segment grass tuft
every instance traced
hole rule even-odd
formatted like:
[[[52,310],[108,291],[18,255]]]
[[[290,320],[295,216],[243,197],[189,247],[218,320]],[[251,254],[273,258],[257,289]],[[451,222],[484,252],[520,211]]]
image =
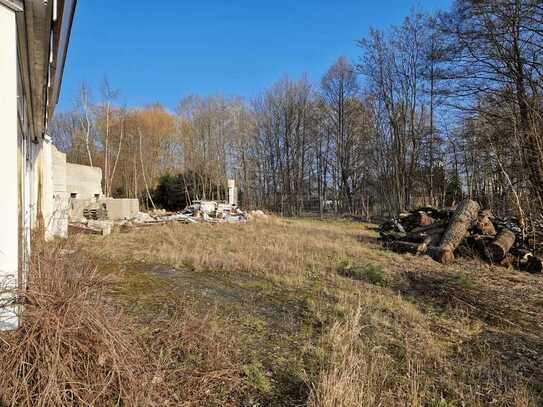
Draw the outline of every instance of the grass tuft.
[[[259,362],[254,362],[251,364],[243,367],[243,371],[245,375],[247,383],[255,389],[260,392],[264,394],[268,394],[272,391],[272,386],[269,378],[261,363]]]
[[[376,285],[386,285],[386,280],[385,275],[381,267],[373,264],[369,264],[355,265],[349,262],[344,262],[338,267],[337,271],[339,275],[360,281],[364,281]]]

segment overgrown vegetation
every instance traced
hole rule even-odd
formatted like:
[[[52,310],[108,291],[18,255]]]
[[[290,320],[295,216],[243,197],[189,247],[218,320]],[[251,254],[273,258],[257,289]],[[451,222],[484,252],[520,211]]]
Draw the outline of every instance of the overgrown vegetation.
[[[22,293],[24,301],[24,315],[22,327],[18,331],[0,334],[0,401],[2,405],[25,406],[76,405],[135,405],[146,402],[150,383],[146,381],[145,358],[137,342],[130,337],[131,328],[123,318],[117,317],[101,298],[102,282],[91,265],[75,256],[68,256],[58,244],[36,247],[26,292]]]
[[[70,244],[99,263],[99,272],[109,284],[109,296],[122,307],[138,328],[133,332],[145,350],[158,393],[154,393],[162,403],[174,405],[294,405],[331,406],[461,405],[536,406],[543,400],[541,333],[535,326],[543,326],[540,315],[542,282],[536,277],[463,261],[447,269],[427,259],[384,252],[374,241],[376,234],[358,223],[343,221],[273,220],[242,225],[165,225],[107,237],[81,236]]]
[[[376,233],[358,223],[343,221],[285,220],[273,219],[241,225],[173,224],[104,236],[73,236],[69,242],[49,244],[36,252],[28,291],[25,295],[25,323],[18,332],[0,334],[1,402],[7,405],[225,405],[394,406],[459,405],[538,406],[543,400],[541,291],[543,282],[537,277],[463,261],[447,269],[425,258],[402,256],[382,250],[375,242]],[[83,257],[99,265],[96,272]]]

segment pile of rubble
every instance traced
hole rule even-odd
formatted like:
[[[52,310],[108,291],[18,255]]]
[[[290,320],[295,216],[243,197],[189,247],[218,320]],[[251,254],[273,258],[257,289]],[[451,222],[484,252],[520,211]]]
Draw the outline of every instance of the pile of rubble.
[[[213,223],[241,223],[247,221],[247,214],[236,207],[237,206],[211,201],[197,201],[180,212],[168,212],[164,210],[156,210],[149,213],[139,213],[133,218],[124,223],[132,223],[137,225],[163,223],[169,222],[196,223],[202,222]]]
[[[380,225],[380,239],[386,247],[397,252],[431,256],[435,260],[445,264],[453,263],[456,256],[477,256],[491,263],[508,267],[512,266],[534,274],[543,272],[543,261],[537,256],[542,251],[541,236],[541,229],[535,225],[521,228],[516,218],[497,218],[488,210],[482,210],[477,202],[465,199],[455,210],[450,209],[422,208],[403,214]]]
[[[69,227],[73,233],[84,233],[104,235],[109,235],[113,230],[115,226],[119,226],[123,230],[138,227],[150,226],[172,222],[187,223],[244,223],[251,220],[266,220],[270,217],[261,210],[255,210],[248,212],[244,212],[234,205],[219,203],[212,201],[197,201],[180,212],[170,212],[160,209],[152,211],[148,213],[142,212],[138,212],[129,218],[120,220],[96,219],[90,214],[82,217],[76,221],[70,222]]]
[[[261,210],[246,212],[240,210],[237,206],[211,201],[197,201],[180,212],[170,212],[161,209],[152,211],[148,213],[142,212],[138,212],[129,218],[115,221],[107,219],[96,219],[90,214],[86,214],[76,222],[71,222],[70,227],[73,233],[85,233],[105,235],[109,235],[115,226],[119,226],[123,230],[128,230],[131,228],[158,225],[172,222],[187,223],[243,223],[256,219],[265,220],[270,217]]]

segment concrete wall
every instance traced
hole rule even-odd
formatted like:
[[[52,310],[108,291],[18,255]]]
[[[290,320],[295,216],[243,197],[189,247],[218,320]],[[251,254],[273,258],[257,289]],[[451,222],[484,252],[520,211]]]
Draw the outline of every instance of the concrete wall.
[[[78,222],[82,220],[84,209],[92,209],[105,208],[108,213],[108,218],[112,220],[120,220],[133,218],[139,211],[139,201],[135,199],[123,199],[103,198],[101,189],[102,173],[100,168],[68,163],[66,161],[66,155],[51,145],[50,149],[52,178],[50,182],[53,190],[52,195],[52,203],[53,207],[49,209],[48,233],[49,237],[67,237],[69,221]],[[72,194],[77,194],[76,199],[72,198]],[[98,200],[95,195],[99,195]]]
[[[138,214],[139,210],[139,203],[138,199],[120,199],[106,198],[98,201],[100,205],[101,204],[105,204],[108,214],[108,218],[112,220],[119,220],[130,219],[134,217]]]
[[[95,198],[85,199],[77,199],[69,198],[69,204],[70,208],[69,213],[69,221],[74,222],[80,222],[84,220],[84,209],[99,209],[100,206]]]
[[[139,213],[139,201],[136,199],[122,199],[104,198],[99,200],[93,199],[70,199],[70,206],[69,217],[71,221],[80,222],[84,217],[84,209],[105,209],[107,212],[107,218],[110,220],[125,220],[133,218]]]
[[[68,163],[66,165],[66,186],[68,195],[77,194],[77,199],[86,199],[95,198],[95,195],[103,196],[101,184],[102,180],[102,172],[100,168]]]
[[[48,139],[44,143],[44,155],[50,157],[45,161],[50,162],[45,175],[48,176],[47,189],[45,193],[48,197],[47,202],[48,212],[45,218],[46,226],[46,239],[50,240],[54,238],[68,238],[68,223],[70,206],[69,197],[67,190],[67,170],[66,155],[55,148]]]
[[[61,193],[59,192],[67,193],[67,169],[66,154],[61,152],[53,145],[52,148],[52,161],[53,183],[53,191],[56,193]]]

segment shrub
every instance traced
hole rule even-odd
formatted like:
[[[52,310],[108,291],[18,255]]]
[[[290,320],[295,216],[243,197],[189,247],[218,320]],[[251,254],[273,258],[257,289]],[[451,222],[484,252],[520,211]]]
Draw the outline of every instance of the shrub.
[[[113,317],[101,300],[100,283],[92,267],[74,257],[66,259],[60,245],[47,246],[41,251],[35,250],[27,291],[21,294],[25,302],[22,327],[14,332],[0,333],[0,385],[1,391],[0,404],[7,405],[47,406],[52,405],[137,405],[143,397],[140,367],[144,365],[137,346],[129,340],[123,329],[123,321]]]

